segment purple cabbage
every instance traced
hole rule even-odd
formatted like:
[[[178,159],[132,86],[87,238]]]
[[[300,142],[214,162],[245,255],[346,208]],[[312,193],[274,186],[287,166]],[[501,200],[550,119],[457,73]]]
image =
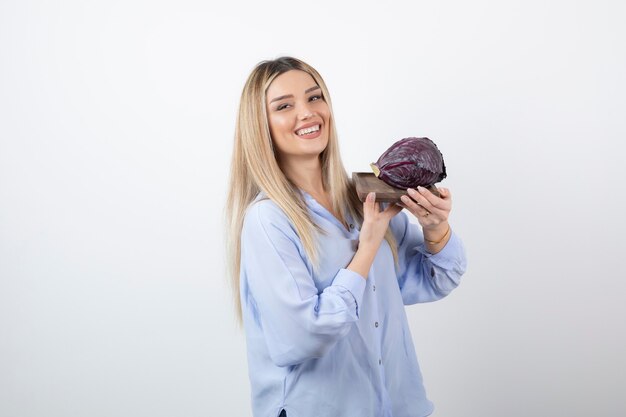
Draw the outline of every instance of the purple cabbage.
[[[433,141],[425,137],[421,138],[409,137],[396,142],[381,155],[376,163],[370,164],[375,175],[380,179],[391,186],[401,189],[414,188],[418,186],[429,187],[442,180],[447,176],[443,156]]]

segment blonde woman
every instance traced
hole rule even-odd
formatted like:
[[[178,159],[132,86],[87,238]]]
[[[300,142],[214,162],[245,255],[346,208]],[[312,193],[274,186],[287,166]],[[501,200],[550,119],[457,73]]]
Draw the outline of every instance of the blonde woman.
[[[359,201],[341,161],[329,93],[320,74],[308,64],[289,56],[259,63],[250,74],[242,92],[236,130],[227,208],[230,271],[237,307],[245,329],[254,417],[420,417],[432,414],[433,406],[426,396],[403,305],[437,300],[449,294],[458,284],[466,264],[462,243],[448,225],[452,194],[443,187],[439,198],[425,189],[411,190],[403,203],[381,207],[371,192],[364,204]],[[403,208],[416,217],[422,228],[411,222]]]

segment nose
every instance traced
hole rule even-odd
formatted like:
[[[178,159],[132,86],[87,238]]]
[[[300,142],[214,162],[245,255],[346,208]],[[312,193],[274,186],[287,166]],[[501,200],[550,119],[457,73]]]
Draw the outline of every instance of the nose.
[[[313,117],[313,113],[307,105],[305,105],[301,108],[300,113],[300,120],[306,120],[312,117]]]

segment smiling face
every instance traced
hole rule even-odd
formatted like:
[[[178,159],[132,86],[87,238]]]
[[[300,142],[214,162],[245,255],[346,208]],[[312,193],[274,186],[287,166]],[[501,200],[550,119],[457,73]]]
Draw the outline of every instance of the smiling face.
[[[280,161],[317,158],[327,145],[329,137],[329,129],[330,109],[323,96],[322,91],[311,75],[303,71],[297,70],[290,70],[276,77],[267,89],[266,100],[269,128],[274,145]]]

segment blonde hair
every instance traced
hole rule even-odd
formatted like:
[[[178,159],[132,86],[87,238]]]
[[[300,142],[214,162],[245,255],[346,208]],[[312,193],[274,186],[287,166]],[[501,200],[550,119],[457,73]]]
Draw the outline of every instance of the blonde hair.
[[[325,233],[310,217],[305,203],[297,187],[285,176],[278,163],[274,151],[268,122],[266,104],[266,90],[277,76],[291,70],[301,70],[311,75],[321,90],[330,112],[328,145],[320,155],[323,186],[329,193],[332,206],[340,221],[345,222],[347,212],[360,225],[363,220],[363,206],[357,195],[352,182],[346,174],[340,155],[329,92],[321,76],[314,68],[302,61],[292,57],[283,57],[261,62],[251,72],[242,91],[236,125],[228,194],[225,210],[227,250],[227,274],[231,282],[237,319],[240,324],[242,316],[240,294],[241,233],[246,210],[261,190],[283,211],[295,228],[307,255],[314,267],[319,265],[318,252],[315,233]],[[397,263],[397,244],[390,228],[385,236]]]

